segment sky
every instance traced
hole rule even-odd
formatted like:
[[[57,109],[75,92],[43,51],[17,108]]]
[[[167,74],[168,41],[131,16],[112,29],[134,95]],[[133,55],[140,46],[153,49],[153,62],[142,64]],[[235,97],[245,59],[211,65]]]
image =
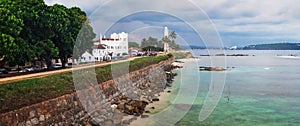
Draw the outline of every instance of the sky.
[[[300,13],[300,8],[297,0],[175,0],[114,0],[45,0],[45,4],[52,5],[56,3],[71,7],[75,6],[79,7],[88,14],[95,33],[100,37],[100,33],[108,38],[110,33],[123,31],[129,33],[129,40],[132,41],[140,42],[142,38],[146,38],[150,36],[154,37],[161,38],[163,33],[163,27],[167,26],[170,31],[175,31],[178,35],[176,42],[180,44],[207,46],[223,46],[227,47],[236,46],[244,46],[253,44],[272,43],[284,43],[289,42],[293,43],[300,42]]]

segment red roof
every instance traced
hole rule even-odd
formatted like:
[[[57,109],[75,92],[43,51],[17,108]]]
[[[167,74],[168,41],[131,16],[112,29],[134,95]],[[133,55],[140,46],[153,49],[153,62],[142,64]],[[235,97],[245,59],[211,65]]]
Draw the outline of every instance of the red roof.
[[[100,45],[96,45],[92,48],[97,49],[106,49],[103,44],[98,44]]]

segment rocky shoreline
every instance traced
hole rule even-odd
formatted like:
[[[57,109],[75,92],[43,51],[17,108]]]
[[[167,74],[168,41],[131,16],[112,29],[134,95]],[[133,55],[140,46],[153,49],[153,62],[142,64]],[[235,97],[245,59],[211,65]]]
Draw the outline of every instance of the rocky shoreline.
[[[160,100],[159,98],[161,93],[165,91],[165,89],[172,86],[172,84],[173,80],[176,75],[176,73],[172,73],[172,70],[178,68],[183,68],[181,67],[175,66],[171,64],[170,65],[166,65],[164,66],[162,71],[160,71],[165,73],[165,77],[162,78],[166,79],[163,82],[155,77],[153,77],[154,81],[151,82],[143,85],[138,85],[137,88],[140,89],[133,92],[129,95],[124,94],[120,94],[109,101],[110,105],[108,104],[106,108],[102,108],[102,110],[95,110],[97,111],[101,111],[105,110],[105,112],[100,112],[96,115],[94,116],[90,116],[88,120],[90,120],[82,124],[85,125],[121,125],[123,126],[130,125],[131,122],[138,119],[139,118],[147,118],[150,116],[149,115],[145,113],[150,113],[150,110],[146,111],[146,107],[151,109],[153,110],[157,108],[153,107],[149,107],[155,102],[159,102]],[[103,114],[107,116],[105,113],[112,113],[108,115],[108,117],[104,117]],[[98,119],[99,116],[103,118]],[[172,91],[166,91],[169,93]]]
[[[164,69],[166,76],[166,83],[162,85],[160,85],[154,84],[156,85],[150,84],[146,84],[139,87],[137,88],[139,88],[141,92],[134,92],[135,94],[139,94],[140,97],[136,99],[131,98],[124,95],[120,95],[115,98],[111,101],[112,107],[118,110],[123,113],[125,113],[129,115],[140,116],[145,112],[145,109],[146,105],[159,100],[158,95],[159,97],[159,93],[163,92],[166,87],[170,87],[172,86],[173,78],[177,75],[174,73],[172,73],[172,69],[177,68],[176,66],[170,65]]]

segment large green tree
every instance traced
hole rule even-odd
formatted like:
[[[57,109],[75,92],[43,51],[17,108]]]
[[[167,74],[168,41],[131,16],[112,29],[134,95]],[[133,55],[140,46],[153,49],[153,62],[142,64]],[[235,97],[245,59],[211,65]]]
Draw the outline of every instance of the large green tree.
[[[21,28],[20,34],[13,38],[17,41],[17,43],[14,49],[18,53],[14,53],[10,59],[17,65],[22,64],[35,58],[42,59],[46,60],[49,63],[51,60],[52,56],[56,56],[54,52],[58,49],[54,46],[50,46],[54,44],[50,39],[54,34],[50,29],[49,22],[51,22],[49,19],[49,14],[47,9],[47,5],[41,0],[27,0],[29,1],[17,0],[12,1],[10,0],[4,0],[0,2],[0,6],[9,10],[19,19],[23,21],[22,30]],[[11,27],[12,23],[10,23],[10,26],[6,26],[6,28]]]
[[[80,8],[76,7],[68,8],[62,5],[55,4],[55,5],[49,7],[51,13],[56,14],[52,16],[53,21],[51,22],[53,27],[53,31],[55,32],[55,37],[51,38],[54,43],[58,49],[59,51],[58,57],[61,59],[64,68],[67,61],[67,59],[73,56],[73,49],[75,50],[74,57],[74,58],[78,58],[80,54],[81,54],[86,50],[91,48],[93,44],[93,39],[94,39],[96,35],[93,31],[92,27],[90,25],[87,17],[85,12],[83,12]]]
[[[65,64],[68,58],[72,57],[73,50],[77,36],[82,35],[80,45],[83,50],[89,48],[94,44],[92,40],[95,36],[92,28],[88,22],[88,19],[85,12],[83,12],[79,7],[66,8],[65,6],[56,4],[52,6],[47,6],[43,0],[30,0],[26,1],[20,0],[0,0],[0,12],[1,16],[0,23],[1,23],[0,30],[0,45],[0,67],[7,63],[14,65],[19,65],[37,58],[38,59],[46,61],[48,68],[51,68],[51,59],[56,58],[60,58],[64,67]],[[86,33],[78,34],[81,29]]]
[[[21,31],[23,26],[24,26],[23,21],[15,16],[11,11],[3,6],[0,6],[0,68],[5,66],[5,62],[11,62],[15,60],[14,54],[17,53],[18,46],[18,42],[17,38]]]
[[[150,36],[148,39],[144,38],[142,39],[141,43],[141,47],[144,48],[149,46],[153,46],[154,47],[158,45],[158,39]]]

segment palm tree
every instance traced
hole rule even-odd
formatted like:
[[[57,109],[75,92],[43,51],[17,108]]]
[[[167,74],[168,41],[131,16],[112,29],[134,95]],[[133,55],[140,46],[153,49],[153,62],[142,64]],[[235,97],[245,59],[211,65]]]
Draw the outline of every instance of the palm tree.
[[[172,31],[169,36],[173,39],[171,40],[174,41],[177,37],[177,33],[176,35],[175,31]]]

